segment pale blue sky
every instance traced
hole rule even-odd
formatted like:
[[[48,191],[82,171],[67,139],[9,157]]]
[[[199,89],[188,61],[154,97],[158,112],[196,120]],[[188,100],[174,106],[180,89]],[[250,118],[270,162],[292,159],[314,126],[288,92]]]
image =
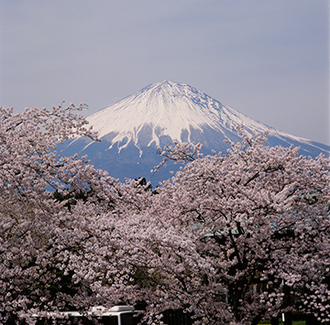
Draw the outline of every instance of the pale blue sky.
[[[61,100],[76,103],[85,102],[90,105],[88,115],[152,83],[167,79],[189,84],[247,115],[283,131],[324,143],[329,143],[329,66],[329,15],[328,0],[167,0],[0,0],[0,106],[13,106],[18,112],[27,106],[51,106],[60,104]]]

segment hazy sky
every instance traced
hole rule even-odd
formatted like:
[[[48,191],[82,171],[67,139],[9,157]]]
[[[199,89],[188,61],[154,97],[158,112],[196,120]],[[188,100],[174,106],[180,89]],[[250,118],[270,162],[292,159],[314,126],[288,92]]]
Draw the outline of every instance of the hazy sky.
[[[145,0],[0,0],[0,106],[13,106],[17,112],[26,107],[57,106],[64,99],[68,103],[86,102],[89,106],[88,115],[123,98],[151,83],[162,81],[166,79],[186,83],[251,117],[286,132],[329,144],[329,8],[326,0]]]

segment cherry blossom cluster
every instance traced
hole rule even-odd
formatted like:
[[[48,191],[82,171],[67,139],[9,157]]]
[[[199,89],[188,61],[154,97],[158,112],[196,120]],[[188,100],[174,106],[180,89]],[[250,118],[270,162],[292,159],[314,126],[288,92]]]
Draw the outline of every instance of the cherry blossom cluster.
[[[14,114],[12,109],[0,108],[0,293],[0,323],[18,322],[25,318],[30,324],[35,322],[34,314],[45,315],[50,311],[79,310],[83,312],[96,305],[112,306],[119,303],[134,304],[141,302],[146,303],[145,321],[149,324],[162,324],[162,312],[171,309],[181,309],[190,315],[196,324],[258,324],[260,320],[277,316],[281,313],[298,312],[313,314],[320,322],[330,322],[330,276],[329,159],[321,155],[315,159],[300,156],[298,148],[269,147],[264,144],[264,135],[249,137],[242,134],[242,141],[232,145],[227,152],[204,156],[199,153],[201,145],[178,143],[163,150],[164,164],[168,160],[184,162],[184,166],[172,178],[161,183],[155,191],[150,190],[150,184],[137,180],[127,180],[125,184],[115,180],[104,171],[95,169],[86,158],[62,157],[56,152],[56,144],[76,136],[87,136],[97,141],[97,136],[87,127],[86,120],[76,112],[84,107],[71,105],[67,108],[55,107],[50,110],[26,109],[23,113]]]

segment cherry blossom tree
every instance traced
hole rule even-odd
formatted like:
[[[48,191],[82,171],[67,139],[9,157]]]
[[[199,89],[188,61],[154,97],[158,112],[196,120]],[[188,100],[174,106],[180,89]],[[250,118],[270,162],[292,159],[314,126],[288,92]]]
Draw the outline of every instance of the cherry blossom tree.
[[[72,309],[85,310],[91,305],[146,302],[146,320],[156,324],[162,321],[161,313],[168,309],[181,309],[191,314],[197,324],[257,324],[261,319],[276,316],[280,313],[298,311],[315,314],[321,321],[329,321],[329,210],[329,159],[322,156],[314,159],[298,156],[298,148],[266,147],[262,135],[251,138],[244,136],[241,143],[233,144],[229,151],[204,157],[198,153],[201,145],[179,144],[165,149],[162,154],[165,158],[186,162],[186,166],[152,192],[149,184],[136,179],[121,183],[109,176],[107,172],[95,169],[85,158],[61,157],[56,151],[56,144],[76,136],[87,136],[97,141],[97,135],[87,128],[85,119],[74,111],[84,108],[71,105],[67,108],[55,107],[50,110],[28,109],[17,115],[10,109],[0,108],[0,292],[0,322],[7,323],[18,321],[20,317],[28,319],[34,313]]]
[[[115,284],[115,280],[104,281],[104,263],[107,262],[107,271],[110,275],[110,266],[116,260],[109,261],[104,258],[102,250],[115,251],[108,239],[106,247],[99,244],[102,237],[97,234],[108,225],[107,232],[111,232],[111,226],[130,205],[131,210],[141,209],[137,203],[137,198],[147,192],[139,189],[133,181],[126,185],[119,183],[104,171],[94,169],[86,160],[75,157],[62,157],[56,153],[56,144],[76,136],[87,136],[97,141],[96,134],[86,127],[87,121],[80,115],[76,114],[83,106],[75,107],[71,105],[66,108],[54,106],[52,110],[31,108],[15,115],[12,109],[0,108],[0,292],[0,322],[7,323],[21,317],[29,316],[34,312],[73,308],[82,309],[99,302],[102,298],[96,289],[100,281],[120,288],[122,284]],[[110,303],[115,303],[119,298],[112,292]],[[135,191],[134,196],[126,188]],[[99,217],[106,214],[106,218]]]
[[[275,317],[280,313],[297,311],[314,314],[321,321],[329,321],[330,308],[329,275],[329,159],[323,156],[313,159],[297,155],[300,148],[266,147],[262,135],[252,138],[244,137],[242,143],[232,144],[232,148],[225,154],[202,157],[197,157],[158,189],[159,194],[154,197],[153,209],[149,211],[146,218],[153,221],[154,230],[144,226],[154,247],[145,257],[141,256],[139,262],[143,261],[146,268],[154,266],[150,274],[156,271],[158,283],[152,292],[157,295],[149,299],[155,309],[179,307],[193,313],[200,323],[224,324],[232,322],[257,325],[261,319]],[[163,155],[168,159],[182,156],[185,163],[195,152],[183,154],[181,144],[176,152],[176,147],[169,148]]]

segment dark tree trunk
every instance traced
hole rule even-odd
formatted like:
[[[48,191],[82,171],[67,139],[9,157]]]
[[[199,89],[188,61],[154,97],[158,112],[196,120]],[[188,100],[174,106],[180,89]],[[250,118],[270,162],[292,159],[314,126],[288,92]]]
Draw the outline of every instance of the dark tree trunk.
[[[278,317],[272,317],[271,320],[271,325],[279,325],[279,321]]]
[[[305,319],[306,325],[319,325],[320,323],[316,318],[314,315],[309,314],[305,316]]]

